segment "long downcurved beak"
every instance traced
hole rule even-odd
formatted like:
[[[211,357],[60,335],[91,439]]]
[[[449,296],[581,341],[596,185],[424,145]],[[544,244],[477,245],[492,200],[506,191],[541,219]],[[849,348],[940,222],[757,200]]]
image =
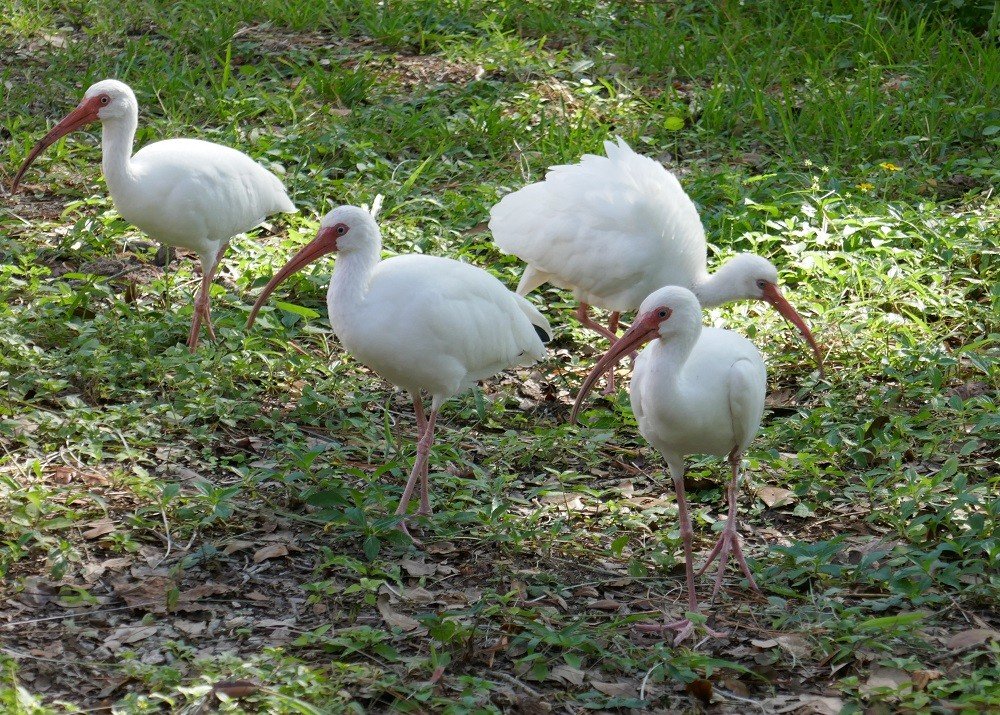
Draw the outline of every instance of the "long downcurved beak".
[[[570,424],[575,423],[583,401],[600,376],[624,357],[636,350],[645,343],[657,337],[660,323],[665,319],[651,312],[644,315],[638,316],[629,328],[609,349],[600,359],[587,376],[574,403],[570,418]]]
[[[767,283],[763,291],[763,299],[774,307],[782,316],[796,327],[811,347],[815,356],[820,374],[824,372],[821,348],[816,341],[806,323],[788,301],[784,298],[775,284]]]
[[[96,97],[89,100],[83,101],[44,136],[32,149],[18,171],[11,185],[11,193],[16,192],[22,176],[37,157],[49,146],[62,137],[92,122],[99,120],[98,112],[100,107]]]
[[[265,287],[253,306],[247,321],[246,327],[247,331],[252,327],[258,312],[268,297],[279,284],[289,276],[300,270],[310,263],[327,254],[337,250],[336,237],[331,228],[321,228],[315,239],[301,249],[275,274]]]

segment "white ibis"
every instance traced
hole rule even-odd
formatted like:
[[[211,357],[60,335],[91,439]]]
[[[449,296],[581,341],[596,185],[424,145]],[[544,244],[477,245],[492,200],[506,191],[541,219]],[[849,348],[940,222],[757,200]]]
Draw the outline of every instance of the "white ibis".
[[[702,327],[699,300],[685,288],[670,285],[653,292],[642,303],[631,327],[617,340],[589,373],[575,401],[570,421],[575,421],[582,402],[602,372],[646,342],[652,341],[636,359],[630,386],[631,405],[642,435],[665,457],[676,491],[685,562],[690,612],[697,612],[692,553],[693,534],[684,493],[685,455],[697,453],[727,456],[732,474],[728,489],[728,520],[699,575],[718,557],[720,563],[713,592],[713,600],[721,584],[724,568],[732,554],[754,590],[759,590],[742,553],[738,535],[736,500],[742,456],[759,430],[766,392],[766,372],[762,356],[750,341],[731,331]],[[685,618],[657,628],[678,630],[677,643],[692,633],[692,623]]]
[[[486,270],[451,259],[412,254],[380,260],[381,236],[373,216],[361,207],[341,206],[328,213],[321,221],[318,235],[273,276],[254,304],[246,327],[251,327],[262,304],[279,283],[314,260],[333,252],[339,253],[326,297],[331,326],[345,349],[388,381],[408,390],[413,400],[418,430],[417,456],[395,514],[404,516],[418,479],[421,485],[419,515],[430,515],[428,458],[439,408],[446,399],[505,369],[544,359],[551,328],[539,311],[524,298],[512,292]],[[425,420],[422,391],[431,394],[431,409]],[[406,532],[405,519],[399,525]]]
[[[198,254],[203,272],[187,344],[193,353],[197,346],[202,320],[213,340],[215,335],[210,316],[210,286],[221,259],[232,238],[257,226],[271,213],[296,211],[280,179],[243,153],[218,144],[192,139],[170,139],[149,144],[132,156],[132,148],[138,120],[138,104],[132,89],[122,82],[108,79],[89,86],[81,103],[34,146],[19,170],[11,187],[14,192],[28,167],[43,150],[65,135],[97,120],[102,123],[102,170],[116,208],[123,217],[163,244],[189,249]]]
[[[516,292],[523,296],[546,282],[571,291],[580,303],[576,315],[582,324],[614,342],[620,313],[634,310],[647,295],[664,285],[679,285],[690,289],[705,308],[741,300],[765,300],[796,326],[813,349],[821,371],[821,352],[804,321],[778,290],[776,267],[766,259],[753,254],[738,254],[712,274],[707,273],[707,251],[705,233],[696,208],[675,177],[657,161],[636,153],[620,137],[617,144],[607,140],[604,144],[607,156],[584,155],[578,164],[549,167],[545,179],[507,195],[491,209],[490,228],[501,251],[515,255],[527,263]],[[590,318],[588,312],[590,304],[612,312],[607,329]],[[609,374],[609,388],[613,391],[613,374]]]

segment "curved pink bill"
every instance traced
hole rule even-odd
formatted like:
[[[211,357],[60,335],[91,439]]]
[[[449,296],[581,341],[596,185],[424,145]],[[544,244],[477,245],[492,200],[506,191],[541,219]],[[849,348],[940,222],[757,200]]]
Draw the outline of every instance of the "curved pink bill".
[[[645,343],[657,337],[660,323],[667,318],[660,317],[656,312],[649,312],[643,315],[638,316],[629,328],[608,350],[591,370],[580,389],[570,416],[570,424],[575,423],[583,401],[586,396],[600,377],[625,356],[636,350]]]
[[[289,276],[300,270],[313,261],[327,254],[337,250],[336,237],[331,228],[321,228],[315,239],[301,249],[275,274],[265,287],[253,306],[248,318],[246,326],[247,331],[251,328],[259,311],[263,304],[276,287]]]
[[[92,122],[99,120],[98,112],[101,105],[98,97],[83,101],[40,140],[32,149],[16,174],[11,186],[11,193],[16,192],[22,176],[37,157],[49,146],[62,137]]]
[[[767,283],[763,292],[763,299],[774,307],[782,316],[796,327],[811,347],[815,356],[820,374],[824,372],[822,353],[821,349],[804,320],[782,295],[775,284]]]

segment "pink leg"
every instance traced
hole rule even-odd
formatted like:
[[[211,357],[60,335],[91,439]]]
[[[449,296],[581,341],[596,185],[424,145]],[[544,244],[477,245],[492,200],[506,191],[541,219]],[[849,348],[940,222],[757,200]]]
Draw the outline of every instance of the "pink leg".
[[[428,457],[433,438],[434,426],[438,410],[432,408],[424,431],[418,441],[416,458],[399,504],[395,512],[396,516],[405,516],[416,485],[423,472],[427,470]],[[404,521],[399,522],[399,528],[409,535]]]
[[[685,555],[685,569],[688,594],[688,611],[693,613],[698,611],[698,604],[695,589],[693,562],[693,531],[686,502],[686,498],[683,481],[683,469],[676,470],[671,469],[678,502],[680,529]],[[693,633],[694,625],[687,617],[676,621],[666,621],[662,624],[640,624],[636,627],[641,631],[661,633],[666,630],[674,630],[678,632],[673,645],[678,645]],[[714,637],[720,637],[726,634],[706,628],[707,632]]]
[[[729,510],[726,524],[723,531],[698,574],[702,575],[713,561],[718,557],[719,564],[712,595],[712,600],[714,600],[721,585],[724,571],[730,555],[736,560],[747,579],[750,586],[753,590],[760,591],[747,564],[741,549],[738,531],[738,519],[736,502],[739,477],[739,470],[742,456],[734,451],[728,456],[732,471],[732,476],[728,491],[728,498]]]
[[[417,515],[426,516],[432,516],[432,511],[429,500],[429,480],[428,476],[429,468],[429,464],[426,460],[420,476],[420,505],[416,513]],[[424,412],[422,401],[419,394],[414,398],[414,408],[419,432],[422,437],[426,429],[427,421]]]
[[[420,392],[415,393],[411,393],[418,432],[418,439],[422,436],[426,428],[427,421],[425,415]]]
[[[210,315],[210,292],[211,284],[228,244],[223,244],[217,253],[211,266],[207,268],[203,259],[203,272],[200,289],[195,299],[193,320],[187,343],[190,352],[194,353],[198,345],[200,334],[200,328],[203,320],[212,340],[216,338]]]
[[[583,326],[593,330],[613,343],[617,340],[617,336],[616,332],[618,320],[620,314],[616,312],[612,313],[608,329],[590,318],[589,313],[589,305],[585,303],[580,303],[576,313],[576,317]],[[604,395],[616,394],[614,372],[613,368],[608,370],[605,387],[603,391]]]

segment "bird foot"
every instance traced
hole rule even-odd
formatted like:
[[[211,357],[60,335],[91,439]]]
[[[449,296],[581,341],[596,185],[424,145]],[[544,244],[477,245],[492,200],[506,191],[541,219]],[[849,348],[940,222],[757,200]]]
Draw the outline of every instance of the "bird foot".
[[[638,631],[651,634],[662,635],[667,631],[677,631],[677,635],[673,638],[673,645],[677,646],[692,635],[695,629],[695,625],[689,618],[686,618],[671,622],[666,621],[662,623],[639,623],[635,626]],[[723,631],[717,631],[705,625],[704,629],[709,636],[718,638],[724,637],[728,634]]]
[[[748,581],[750,587],[754,590],[760,592],[759,588],[755,581],[743,554],[740,544],[740,540],[735,525],[731,526],[727,524],[704,564],[698,572],[698,576],[702,575],[716,558],[720,561],[712,594],[713,601],[721,585],[724,570],[731,555],[735,559]]]
[[[426,507],[422,506],[415,511],[414,515],[419,516],[431,517],[433,514],[433,510],[428,504]]]
[[[401,531],[412,541],[413,545],[419,548],[423,548],[423,542],[417,538],[412,535],[407,527],[405,518],[398,523],[396,528]]]
[[[606,397],[612,396],[617,394],[615,382],[614,372],[612,368],[607,374],[604,387],[602,390],[602,395]]]

